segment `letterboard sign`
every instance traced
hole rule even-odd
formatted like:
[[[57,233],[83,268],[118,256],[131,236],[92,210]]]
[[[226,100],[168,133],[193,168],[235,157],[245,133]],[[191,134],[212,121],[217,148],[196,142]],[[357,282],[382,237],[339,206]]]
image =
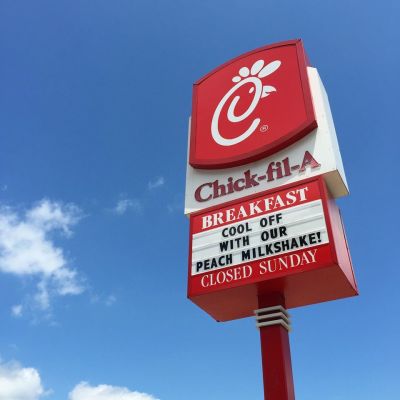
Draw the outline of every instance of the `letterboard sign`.
[[[188,295],[193,301],[218,320],[226,320],[250,315],[257,306],[257,296],[265,292],[278,291],[284,293],[288,308],[357,294],[357,291],[340,215],[336,206],[329,197],[323,178],[303,181],[300,185],[286,187],[226,204],[222,207],[210,209],[191,215],[190,222],[191,232],[190,243]]]

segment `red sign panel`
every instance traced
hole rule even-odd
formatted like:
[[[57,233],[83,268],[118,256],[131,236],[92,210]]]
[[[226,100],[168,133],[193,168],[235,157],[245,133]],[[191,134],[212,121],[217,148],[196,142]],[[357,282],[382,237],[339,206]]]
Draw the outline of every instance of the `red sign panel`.
[[[334,201],[329,198],[323,179],[305,180],[301,185],[287,187],[227,204],[222,208],[214,208],[192,215],[190,220],[191,228],[188,297],[219,321],[252,315],[253,310],[258,309],[257,298],[264,293],[278,292],[283,294],[288,308],[355,295],[357,291],[340,215]]]
[[[194,84],[189,163],[194,167],[209,169],[231,167],[251,162],[267,156],[293,143],[317,127],[310,91],[307,73],[307,59],[300,39],[259,48],[232,60],[219,67]]]

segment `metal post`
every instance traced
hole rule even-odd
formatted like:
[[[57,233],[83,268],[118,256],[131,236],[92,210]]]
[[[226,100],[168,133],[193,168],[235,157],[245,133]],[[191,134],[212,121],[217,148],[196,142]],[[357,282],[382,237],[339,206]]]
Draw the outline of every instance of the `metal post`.
[[[267,298],[260,299],[260,304],[263,308],[255,310],[257,325],[260,331],[263,373],[264,391],[264,400],[295,400],[291,361],[289,337],[290,325],[289,315],[284,307],[284,298],[278,294]]]

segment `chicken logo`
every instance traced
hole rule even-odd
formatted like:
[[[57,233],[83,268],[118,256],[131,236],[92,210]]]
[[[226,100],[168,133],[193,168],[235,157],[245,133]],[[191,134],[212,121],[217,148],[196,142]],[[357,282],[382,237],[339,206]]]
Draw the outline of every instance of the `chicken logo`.
[[[247,130],[238,136],[231,138],[226,138],[219,132],[219,119],[222,111],[227,102],[231,101],[227,113],[227,118],[230,122],[235,123],[246,120],[253,112],[261,99],[266,97],[273,92],[276,92],[276,88],[268,85],[264,85],[262,79],[276,71],[281,66],[281,61],[276,60],[264,66],[264,60],[257,60],[250,69],[246,67],[242,67],[239,71],[239,75],[232,78],[232,81],[237,84],[231,88],[225,95],[219,103],[214,113],[211,124],[211,128],[212,136],[216,143],[222,146],[233,146],[243,141],[253,134],[262,119],[258,118],[254,118]],[[248,108],[241,115],[235,115],[235,108],[240,99],[238,95],[234,96],[238,89],[247,84],[251,84],[248,93],[253,98]]]

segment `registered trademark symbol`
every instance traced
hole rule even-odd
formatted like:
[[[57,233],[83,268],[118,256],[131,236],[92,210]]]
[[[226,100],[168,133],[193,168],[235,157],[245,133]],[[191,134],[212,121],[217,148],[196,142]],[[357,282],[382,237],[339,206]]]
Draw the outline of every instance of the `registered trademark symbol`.
[[[261,132],[265,132],[269,129],[268,125],[262,125],[260,128],[260,130]]]

